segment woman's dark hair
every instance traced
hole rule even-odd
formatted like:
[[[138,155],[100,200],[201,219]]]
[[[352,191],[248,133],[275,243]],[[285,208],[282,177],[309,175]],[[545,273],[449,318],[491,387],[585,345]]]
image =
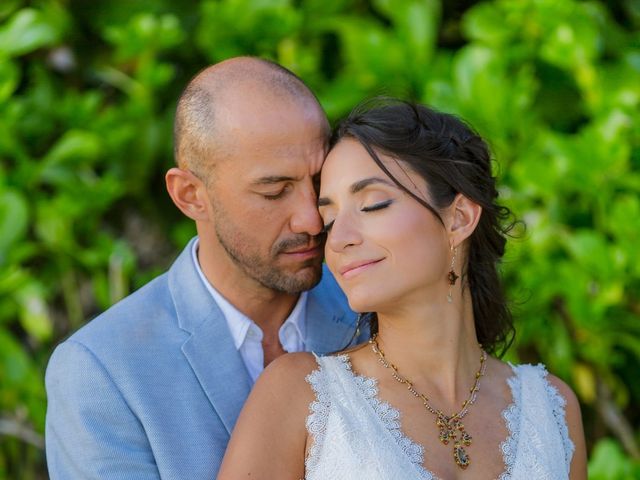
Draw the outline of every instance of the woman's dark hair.
[[[478,225],[469,238],[468,263],[461,275],[471,294],[477,339],[489,353],[502,355],[512,343],[515,332],[512,316],[508,308],[497,269],[498,263],[504,254],[507,235],[515,223],[509,209],[496,203],[498,194],[491,168],[491,157],[487,144],[473,129],[456,117],[419,104],[391,99],[378,98],[361,105],[336,127],[331,139],[331,148],[344,138],[353,138],[360,142],[377,164],[397,186],[429,210],[443,223],[439,210],[449,206],[459,193],[481,206],[482,212]],[[377,151],[401,161],[426,180],[433,205],[416,195],[391,174],[379,157]],[[371,334],[377,332],[377,317],[371,313]]]

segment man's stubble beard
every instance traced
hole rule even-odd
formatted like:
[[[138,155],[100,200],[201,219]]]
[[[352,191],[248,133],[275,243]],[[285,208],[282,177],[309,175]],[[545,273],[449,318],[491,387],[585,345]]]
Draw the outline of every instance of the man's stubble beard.
[[[212,205],[216,216],[215,233],[220,244],[235,264],[248,276],[264,287],[274,291],[290,294],[297,294],[312,289],[320,282],[322,274],[322,258],[313,258],[301,263],[298,270],[294,273],[289,273],[275,265],[279,254],[285,251],[310,244],[311,237],[306,234],[299,234],[294,237],[284,239],[273,245],[268,258],[262,258],[258,252],[254,251],[244,242],[246,238],[239,232],[219,205]]]

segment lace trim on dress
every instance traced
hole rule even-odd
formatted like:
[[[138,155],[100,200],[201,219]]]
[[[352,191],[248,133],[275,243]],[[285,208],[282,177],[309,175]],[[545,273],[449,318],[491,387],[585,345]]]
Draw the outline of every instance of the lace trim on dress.
[[[561,435],[564,448],[565,459],[567,471],[568,473],[575,448],[575,446],[569,436],[567,422],[566,424],[565,411],[566,401],[562,395],[558,392],[557,388],[550,383],[547,378],[548,373],[544,366],[540,364],[536,367],[539,369],[545,385],[545,388],[552,405],[552,412]]]
[[[505,469],[503,473],[498,477],[498,480],[509,480],[511,477],[516,458],[520,430],[521,404],[521,380],[518,371],[511,365],[515,375],[508,378],[507,382],[510,388],[512,396],[512,402],[507,408],[503,410],[502,415],[509,433],[506,439],[499,445],[502,452]]]
[[[378,387],[376,379],[357,375],[353,371],[347,354],[334,357],[317,358],[318,368],[305,378],[316,394],[316,400],[310,404],[310,414],[306,422],[307,428],[314,442],[304,463],[308,473],[318,473],[322,468],[322,451],[325,440],[330,414],[338,405],[332,406],[332,400],[337,402],[336,381],[345,375],[355,386],[356,392],[364,397],[383,426],[392,436],[410,463],[414,466],[419,477],[424,480],[436,480],[436,476],[424,468],[424,447],[414,442],[404,435],[401,429],[400,412],[378,398]],[[539,455],[536,449],[521,452],[520,449],[528,445],[528,434],[539,435],[538,430],[522,432],[524,416],[531,416],[530,402],[535,402],[535,398],[523,397],[525,387],[529,387],[534,397],[544,394],[549,402],[552,416],[542,415],[541,419],[544,423],[542,431],[549,428],[554,429],[560,434],[560,444],[553,448],[563,448],[564,468],[559,465],[553,467],[555,472],[550,478],[565,478],[568,473],[575,447],[569,436],[565,416],[566,401],[548,380],[548,373],[543,365],[534,366],[528,365],[510,366],[514,374],[506,380],[511,391],[512,401],[501,413],[508,431],[508,436],[500,445],[505,470],[499,475],[498,480],[509,480],[516,474],[520,475],[522,466],[520,465],[521,455]],[[531,474],[537,465],[530,465],[524,470]],[[528,478],[542,478],[534,476]]]
[[[310,413],[306,421],[306,428],[313,438],[313,444],[310,449],[308,457],[305,460],[305,469],[308,473],[313,471],[317,468],[320,457],[320,453],[325,440],[326,424],[331,405],[329,389],[329,384],[326,374],[325,376],[318,367],[304,379],[310,384],[316,395],[316,400],[309,405]],[[316,358],[319,363],[319,357]]]
[[[439,480],[433,474],[425,469],[423,465],[424,455],[424,448],[404,435],[401,429],[400,412],[386,402],[381,401],[378,397],[377,381],[373,378],[356,375],[353,371],[348,355],[344,354],[329,358],[334,358],[339,361],[339,365],[351,376],[358,390],[370,405],[384,426],[394,438],[401,449],[415,467],[423,480]],[[329,382],[326,375],[323,375],[321,367],[308,375],[307,380],[315,391],[317,398],[310,406],[311,413],[307,420],[307,427],[314,438],[314,443],[310,450],[309,456],[305,464],[308,471],[314,470],[319,461],[319,454],[325,438],[326,422],[330,408]]]
[[[517,366],[509,364],[515,374],[506,380],[511,390],[513,402],[502,412],[509,434],[507,439],[501,443],[500,448],[502,452],[505,470],[498,478],[498,480],[509,480],[512,475],[518,449],[520,430],[522,405],[521,392],[521,375],[523,365]],[[548,372],[543,364],[539,364],[533,367],[543,382],[547,394],[552,406],[552,413],[559,430],[562,440],[566,465],[566,470],[568,473],[575,447],[569,436],[565,416],[565,409],[566,401],[552,384],[547,380]]]

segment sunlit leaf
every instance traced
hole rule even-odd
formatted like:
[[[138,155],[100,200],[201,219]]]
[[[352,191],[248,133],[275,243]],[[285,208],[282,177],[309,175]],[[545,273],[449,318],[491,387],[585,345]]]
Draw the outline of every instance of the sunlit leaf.
[[[42,47],[55,44],[60,38],[61,33],[55,24],[48,19],[43,12],[29,8],[25,8],[15,13],[7,23],[0,28],[0,53],[9,56],[16,56],[25,54]]]
[[[39,285],[32,283],[20,290],[16,296],[21,305],[21,324],[27,333],[39,341],[44,341],[49,339],[53,332],[53,324],[48,312],[45,300],[43,296],[43,288]]]

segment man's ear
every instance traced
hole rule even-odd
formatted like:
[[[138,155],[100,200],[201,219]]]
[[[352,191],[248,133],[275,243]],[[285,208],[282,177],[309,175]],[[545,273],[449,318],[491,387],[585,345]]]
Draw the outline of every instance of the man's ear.
[[[450,207],[452,214],[449,230],[449,236],[452,247],[457,247],[473,233],[480,219],[482,212],[482,207],[468,198],[461,194],[457,194]]]
[[[167,190],[175,205],[188,217],[196,221],[209,219],[209,201],[207,192],[204,183],[189,170],[174,167],[168,170],[165,176]]]

